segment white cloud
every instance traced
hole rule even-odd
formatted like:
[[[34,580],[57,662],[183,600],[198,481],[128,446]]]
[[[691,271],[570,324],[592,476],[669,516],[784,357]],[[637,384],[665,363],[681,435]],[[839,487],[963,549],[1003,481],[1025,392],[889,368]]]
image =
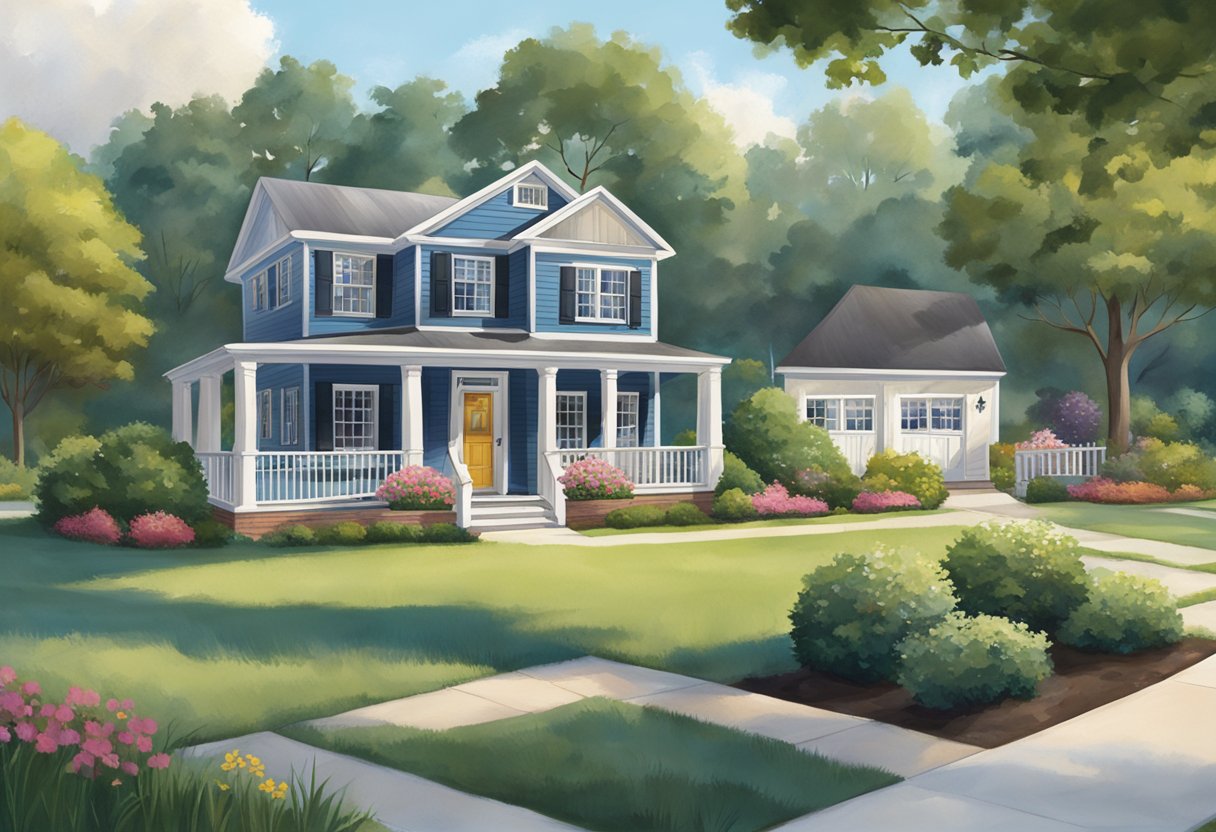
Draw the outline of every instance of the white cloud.
[[[157,101],[178,106],[197,93],[217,93],[233,100],[246,90],[276,48],[273,21],[252,9],[247,0],[19,0],[6,4],[10,13],[0,37],[0,119],[15,115],[69,144],[74,151],[85,155],[91,147],[105,141],[112,120],[126,110],[147,107]]]
[[[722,114],[735,133],[735,141],[738,146],[745,148],[762,142],[769,133],[792,138],[796,132],[795,120],[775,112],[774,101],[789,82],[783,75],[749,70],[738,74],[733,82],[723,82],[715,77],[711,58],[704,52],[695,52],[688,56],[686,63],[693,85],[715,110]]]
[[[500,66],[505,52],[514,47],[522,40],[531,36],[530,32],[521,28],[513,28],[501,33],[482,35],[464,43],[444,62],[444,71],[440,74],[452,88],[460,91],[471,97],[481,90],[489,88],[496,83]]]

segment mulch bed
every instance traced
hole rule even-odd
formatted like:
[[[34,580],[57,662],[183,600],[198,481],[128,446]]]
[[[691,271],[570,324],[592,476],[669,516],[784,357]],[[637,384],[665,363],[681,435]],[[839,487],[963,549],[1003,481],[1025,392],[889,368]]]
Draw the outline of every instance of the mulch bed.
[[[1032,734],[1126,696],[1177,673],[1216,652],[1216,641],[1189,637],[1175,645],[1126,656],[1086,653],[1058,644],[1050,649],[1056,672],[1040,685],[1038,696],[1031,700],[1008,700],[983,709],[935,711],[916,704],[909,693],[893,683],[857,684],[823,672],[804,669],[786,674],[742,680],[734,687],[828,710],[864,717],[976,746],[992,748]]]

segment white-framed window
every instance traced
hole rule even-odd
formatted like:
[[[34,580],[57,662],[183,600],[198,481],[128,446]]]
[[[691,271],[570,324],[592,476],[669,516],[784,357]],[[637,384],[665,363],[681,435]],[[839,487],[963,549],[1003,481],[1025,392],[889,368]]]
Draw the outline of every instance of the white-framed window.
[[[556,397],[556,429],[558,449],[580,448],[586,448],[586,392],[557,392]]]
[[[334,314],[370,317],[375,314],[375,256],[348,254],[335,252],[333,256],[332,310]]]
[[[959,398],[940,399],[932,399],[930,418],[932,430],[938,431],[961,432],[963,427],[962,422],[963,400]]]
[[[874,431],[874,397],[837,397],[819,396],[805,398],[804,412],[806,421],[832,432],[858,432],[869,433]]]
[[[475,256],[458,256],[454,255],[452,259],[452,288],[453,296],[452,307],[454,315],[477,316],[492,316],[494,307],[494,258]]]
[[[584,321],[627,323],[626,315],[628,296],[628,270],[591,266],[576,266],[576,320]]]
[[[918,397],[901,399],[901,430],[908,432],[950,432],[957,433],[963,431],[963,399],[954,397]]]
[[[373,450],[377,449],[378,427],[377,420],[379,391],[377,386],[349,385],[335,384],[333,388],[333,422],[334,450]]]
[[[844,431],[873,432],[874,400],[867,398],[848,398],[843,400]]]
[[[259,391],[258,408],[259,438],[267,440],[272,439],[273,423],[272,403],[273,401],[272,391],[268,389]]]
[[[616,417],[617,423],[617,447],[639,447],[641,443],[639,412],[640,395],[636,392],[618,392],[617,397]]]
[[[517,207],[546,210],[547,206],[548,188],[544,185],[520,183],[514,186],[513,204]]]
[[[830,431],[835,431],[839,429],[839,400],[826,398],[807,398],[805,405],[805,417],[808,422]]]
[[[280,426],[280,445],[294,445],[298,443],[299,431],[300,393],[300,387],[285,388],[281,391]]]
[[[254,275],[249,281],[250,307],[255,311],[261,311],[268,309],[268,295],[267,274],[265,270]]]
[[[292,256],[288,255],[277,262],[277,273],[276,290],[277,296],[276,307],[285,305],[291,301]]]

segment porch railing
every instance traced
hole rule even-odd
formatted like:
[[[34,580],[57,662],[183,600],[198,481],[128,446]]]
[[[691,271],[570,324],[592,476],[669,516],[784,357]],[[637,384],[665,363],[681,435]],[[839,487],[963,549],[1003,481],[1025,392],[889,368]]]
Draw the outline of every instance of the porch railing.
[[[404,467],[404,454],[400,451],[267,452],[262,450],[255,458],[256,491],[258,503],[314,501],[373,497],[377,489],[389,474]]]
[[[1093,445],[1051,449],[1020,449],[1015,451],[1014,461],[1015,473],[1015,495],[1024,497],[1028,483],[1037,477],[1070,477],[1089,478],[1099,475],[1106,458],[1106,447]]]
[[[652,490],[669,487],[676,488],[703,487],[707,485],[708,467],[708,449],[703,446],[669,446],[647,447],[564,449],[558,452],[560,465],[563,469],[571,463],[581,458],[592,457],[604,459],[624,472],[640,491]]]
[[[206,452],[196,454],[203,470],[203,474],[207,483],[209,495],[213,501],[229,506],[235,504],[235,475],[234,458],[232,452]]]
[[[448,460],[454,472],[452,479],[455,492],[455,507],[457,525],[465,529],[471,523],[473,483],[467,467],[461,460],[458,445],[455,441],[449,443],[448,450]]]

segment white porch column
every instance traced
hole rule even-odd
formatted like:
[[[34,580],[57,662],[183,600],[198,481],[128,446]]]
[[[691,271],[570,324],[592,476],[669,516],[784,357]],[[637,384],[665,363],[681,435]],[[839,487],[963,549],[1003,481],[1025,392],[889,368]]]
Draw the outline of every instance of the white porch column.
[[[608,449],[617,447],[617,403],[618,371],[614,369],[606,369],[601,371],[601,420],[602,428],[601,443],[603,448]]]
[[[400,367],[402,382],[402,403],[401,424],[402,449],[404,453],[405,465],[410,466],[422,465],[424,457],[422,384],[422,368],[418,365],[404,365]]]
[[[221,451],[221,376],[200,376],[199,383],[199,405],[197,451],[205,453],[213,453]]]
[[[697,444],[707,447],[707,485],[712,488],[716,485],[723,472],[724,446],[722,436],[721,367],[715,367],[698,373],[698,395]]]
[[[657,371],[653,373],[653,427],[653,443],[656,448],[662,445],[661,426],[662,428],[661,415],[661,372]]]
[[[252,509],[256,504],[257,408],[256,403],[256,362],[242,361],[236,363],[234,370],[235,407],[233,453],[236,470],[234,486],[234,504],[237,509]]]
[[[193,416],[192,381],[173,381],[172,386],[172,436],[175,441],[194,443],[193,430]]]
[[[557,408],[556,384],[557,368],[551,367],[538,369],[539,379],[538,404],[539,436],[539,448],[543,459],[546,454],[557,450],[556,412]]]

